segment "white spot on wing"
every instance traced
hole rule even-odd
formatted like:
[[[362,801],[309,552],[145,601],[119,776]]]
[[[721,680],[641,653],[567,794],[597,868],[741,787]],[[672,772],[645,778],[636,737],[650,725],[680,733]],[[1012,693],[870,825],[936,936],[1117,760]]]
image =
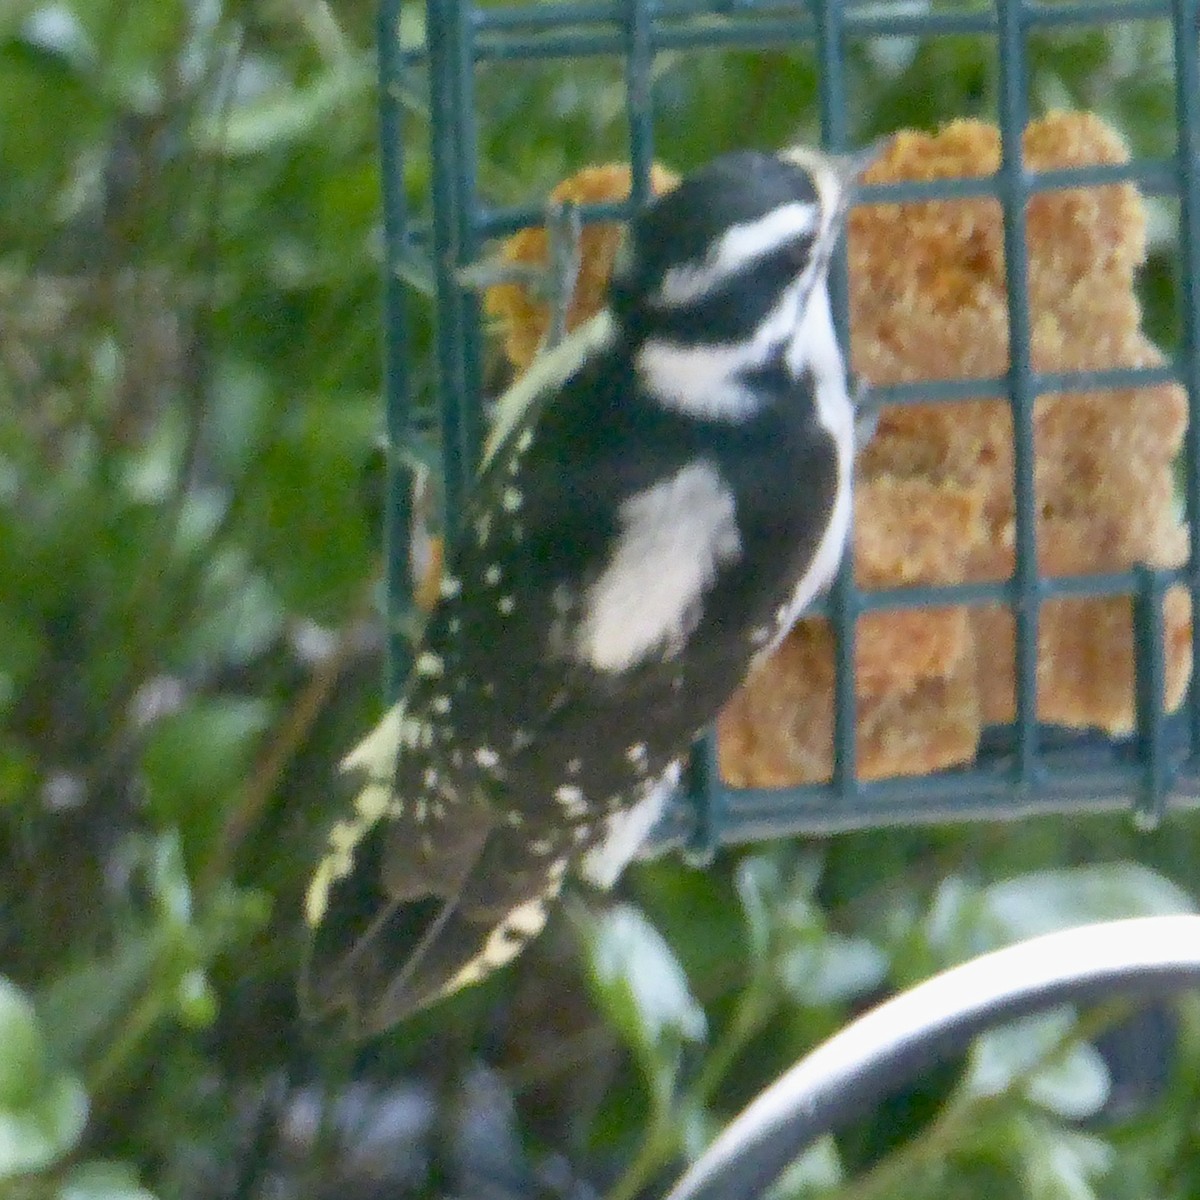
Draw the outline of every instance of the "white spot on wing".
[[[484,576],[485,583],[490,586],[494,586],[499,583],[503,572],[498,564],[493,563],[486,568]]]
[[[501,597],[497,603],[498,611],[503,615],[509,615],[514,611],[515,603],[514,597],[510,595]]]
[[[387,814],[392,799],[390,786],[386,781],[373,780],[363,787],[355,798],[353,807],[356,813],[365,820],[372,823]]]
[[[501,501],[503,510],[511,514],[518,511],[522,505],[523,499],[521,492],[515,486],[508,486],[503,490]]]
[[[587,807],[582,790],[576,785],[560,785],[555,792],[555,799],[568,818],[583,816],[587,811]]]
[[[398,750],[403,742],[403,728],[412,722],[406,721],[404,703],[400,702],[393,706],[366,737],[342,760],[341,767],[343,771],[365,770],[373,776],[389,774],[393,766]]]
[[[422,725],[405,715],[403,702],[392,707],[371,732],[344,759],[341,765],[343,771],[365,773],[366,778],[353,802],[351,815],[337,822],[330,831],[324,856],[314,874],[305,899],[305,917],[310,926],[318,924],[324,915],[332,885],[352,872],[356,848],[377,822],[400,811],[392,792],[391,781],[397,756],[402,746],[411,744]]]
[[[424,651],[417,657],[414,669],[418,675],[426,677],[437,677],[442,675],[444,671],[444,664],[441,657],[429,651]]]
[[[481,954],[472,959],[452,977],[441,991],[440,995],[444,996],[481,981],[488,974],[491,966]]]
[[[733,494],[713,464],[700,460],[621,504],[621,531],[608,564],[586,594],[582,619],[572,639],[576,654],[598,670],[615,673],[624,672],[656,651],[669,655],[678,652],[699,618],[702,598],[721,566],[737,557],[741,548]]]
[[[495,767],[499,764],[499,755],[492,749],[488,747],[481,747],[475,751],[474,758],[477,764],[487,769],[491,769]]]
[[[606,890],[612,887],[630,861],[634,858],[660,817],[677,784],[681,766],[676,762],[654,783],[640,800],[630,807],[618,810],[608,817],[602,840],[584,855],[580,867],[580,875],[595,886]]]
[[[491,930],[479,953],[471,959],[448,982],[440,994],[445,995],[479,981],[491,971],[503,966],[513,959],[528,942],[544,927],[547,916],[546,904],[558,894],[559,882],[552,881],[545,895],[526,902],[514,908]]]
[[[447,574],[441,578],[439,586],[439,593],[442,598],[447,599],[451,599],[457,597],[461,591],[461,582],[457,577]]]

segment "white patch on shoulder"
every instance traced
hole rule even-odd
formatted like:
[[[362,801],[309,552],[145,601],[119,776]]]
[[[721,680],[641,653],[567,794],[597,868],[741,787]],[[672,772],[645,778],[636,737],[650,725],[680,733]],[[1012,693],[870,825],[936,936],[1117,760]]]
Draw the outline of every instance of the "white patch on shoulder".
[[[520,424],[527,411],[543,396],[560,388],[582,361],[612,345],[616,331],[615,321],[607,310],[602,310],[558,344],[555,348],[539,356],[525,373],[497,401],[494,418],[484,449],[480,469],[486,468],[497,451]],[[525,451],[533,440],[524,430],[517,442],[518,452]]]
[[[606,818],[605,830],[599,843],[585,854],[581,860],[580,873],[593,886],[606,890],[611,888],[629,863],[637,854],[661,816],[680,779],[681,764],[675,762],[649,789],[642,798],[630,807],[616,811]]]
[[[651,305],[666,308],[690,304],[704,297],[749,263],[766,255],[779,246],[816,231],[820,216],[816,205],[797,201],[782,205],[762,217],[730,227],[709,250],[703,260],[668,269],[655,293],[648,299]]]
[[[645,340],[634,359],[641,386],[664,407],[702,419],[735,422],[743,421],[759,409],[761,399],[735,377],[762,364],[786,342],[794,342],[795,329],[802,320],[801,305],[812,279],[806,272],[782,292],[773,310],[764,318],[750,341],[683,345],[659,337]]]
[[[621,532],[606,566],[585,594],[581,619],[570,641],[577,657],[605,673],[622,673],[657,652],[669,656],[679,652],[700,618],[701,599],[723,565],[736,559],[741,551],[734,496],[714,464],[699,460],[624,502],[620,509]]]

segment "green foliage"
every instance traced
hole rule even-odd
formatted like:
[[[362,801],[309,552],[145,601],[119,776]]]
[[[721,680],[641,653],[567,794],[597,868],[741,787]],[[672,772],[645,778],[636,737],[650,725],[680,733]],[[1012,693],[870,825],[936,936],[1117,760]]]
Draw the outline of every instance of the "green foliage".
[[[1137,836],[1118,818],[1041,819],[1005,829],[885,830],[727,856],[702,873],[670,860],[636,869],[611,907],[592,900],[558,923],[509,972],[359,1053],[299,1021],[294,998],[301,893],[338,798],[334,765],[379,706],[378,550],[379,230],[372,7],[365,0],[180,3],[175,0],[15,0],[0,11],[0,835],[0,1199],[118,1200],[321,1195],[377,1189],[396,1195],[481,1194],[478,1171],[527,1195],[652,1195],[758,1089],[874,999],[984,949],[1085,919],[1189,909],[1198,841],[1191,821]],[[994,1035],[860,1128],[823,1141],[788,1171],[777,1197],[1184,1199],[1200,1194],[1194,1126],[1200,1021],[1183,1009],[1175,1068],[1148,1108],[1106,1125],[1110,1081],[1089,1014],[1061,1013]],[[478,71],[480,188],[495,203],[532,203],[569,168],[626,153],[623,64],[609,60],[496,65]],[[769,52],[664,50],[652,66],[656,153],[682,169],[734,144],[817,136],[817,61],[803,46]],[[1139,155],[1174,150],[1169,30],[1163,22],[1070,25],[1030,36],[1030,106],[1091,105],[1122,129]],[[899,126],[995,113],[999,66],[990,38],[902,36],[847,45],[847,134],[855,143]],[[1179,328],[1171,211],[1160,207],[1145,293],[1153,332],[1168,342]],[[410,201],[422,210],[430,176],[427,94],[417,71],[403,81]],[[428,297],[413,292],[409,360],[424,423],[432,378]],[[423,37],[423,9],[406,5],[399,30],[408,45]],[[429,264],[415,255],[405,274],[428,289]],[[481,1057],[493,1065],[487,1090],[471,1071]]]

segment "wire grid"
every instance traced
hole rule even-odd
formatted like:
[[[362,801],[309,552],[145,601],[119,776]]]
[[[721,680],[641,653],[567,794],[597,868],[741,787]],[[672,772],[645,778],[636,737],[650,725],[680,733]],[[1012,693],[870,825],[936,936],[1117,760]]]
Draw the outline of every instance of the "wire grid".
[[[539,208],[495,209],[482,202],[476,189],[477,121],[474,73],[479,63],[619,54],[623,63],[634,193],[627,204],[586,207],[584,219],[624,218],[647,197],[653,146],[650,70],[655,53],[665,49],[766,48],[808,43],[817,50],[822,141],[832,151],[848,148],[843,48],[852,36],[982,34],[996,40],[1003,163],[994,178],[882,185],[864,189],[862,203],[994,195],[1002,202],[1009,303],[1011,370],[1002,378],[951,380],[878,389],[884,405],[1007,396],[1013,407],[1016,569],[1010,581],[859,591],[847,563],[822,608],[831,618],[837,645],[833,776],[830,782],[785,789],[730,789],[718,779],[712,735],[696,747],[684,788],[658,832],[659,841],[704,857],[721,844],[802,833],[961,819],[1010,819],[1037,813],[1131,808],[1140,823],[1155,824],[1168,807],[1200,803],[1200,696],[1194,687],[1179,715],[1163,713],[1163,598],[1173,583],[1190,587],[1193,612],[1200,611],[1200,321],[1196,293],[1200,270],[1200,112],[1196,0],[1070,0],[1053,4],[1006,0],[973,12],[849,10],[838,0],[605,0],[482,7],[467,0],[426,0],[426,43],[414,51],[400,48],[401,0],[382,0],[379,17],[382,174],[384,192],[387,430],[392,447],[405,447],[413,436],[404,279],[417,242],[427,249],[433,272],[441,467],[450,519],[469,489],[481,440],[482,341],[477,303],[457,282],[455,268],[478,258],[487,239],[542,221]],[[1190,532],[1189,566],[1050,579],[1037,567],[1032,408],[1039,394],[1148,385],[1179,381],[1190,396],[1184,477]],[[1182,315],[1179,357],[1167,367],[1056,374],[1032,371],[1026,290],[1025,203],[1034,191],[1122,181],[1178,198]],[[986,731],[974,765],[932,775],[864,783],[856,778],[854,651],[856,617],[868,612],[978,603],[1010,605],[1016,625],[1016,710],[1013,725]],[[1022,166],[1020,136],[1028,121],[1024,38],[1043,27],[1167,18],[1173,27],[1177,152],[1167,159],[1030,174]],[[1122,740],[1039,725],[1036,698],[1039,605],[1050,597],[1134,597],[1137,732]],[[398,618],[411,596],[409,473],[392,453],[388,493],[389,692],[396,693],[410,654]],[[429,89],[432,215],[427,227],[410,221],[406,208],[401,114],[407,70],[423,66]],[[835,306],[845,333],[845,259],[833,271]],[[1200,642],[1193,641],[1192,679],[1200,678]]]

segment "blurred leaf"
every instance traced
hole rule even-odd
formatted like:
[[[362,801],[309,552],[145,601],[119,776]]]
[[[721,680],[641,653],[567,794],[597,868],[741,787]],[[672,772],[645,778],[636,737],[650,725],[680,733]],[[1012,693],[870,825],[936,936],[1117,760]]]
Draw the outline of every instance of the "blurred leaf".
[[[1068,1120],[1079,1120],[1097,1113],[1107,1101],[1110,1085],[1109,1073],[1099,1052],[1088,1042],[1076,1040],[1072,1045],[1065,1043],[1078,1021],[1071,1009],[1060,1009],[1019,1020],[980,1036],[972,1046],[964,1089],[982,1096],[999,1095],[1027,1075],[1020,1092],[1032,1102]]]
[[[242,102],[230,112],[217,119],[204,122],[196,132],[197,143],[207,152],[240,156],[260,154],[317,134],[346,110],[348,104],[360,96],[367,97],[376,80],[370,63],[364,60],[356,63],[343,62],[322,72],[312,81],[302,86],[278,86],[268,93]]]
[[[10,0],[0,11],[0,42],[16,34],[28,17],[36,10],[43,0]]]
[[[1154,871],[1137,863],[1114,863],[1035,873],[989,886],[984,893],[988,914],[1012,941],[1085,923],[1129,917],[1195,912],[1196,901],[1178,885]]]
[[[372,452],[379,416],[376,398],[337,396],[314,398],[291,414],[286,429],[265,453],[248,506],[255,540],[270,583],[278,590],[289,610],[320,618],[332,611],[340,611],[351,597],[357,597],[370,573],[373,548],[360,493],[361,466]]]
[[[1182,889],[1159,873],[1135,863],[1112,863],[1030,873],[980,888],[952,876],[940,884],[924,926],[925,947],[933,957],[919,973],[926,974],[984,952],[1045,933],[1089,923],[1128,917],[1162,915],[1194,911],[1195,903]]]
[[[689,990],[687,980],[670,947],[635,907],[621,903],[584,923],[584,941],[590,978],[597,1001],[634,1055],[654,1092],[661,1096],[673,1087],[683,1042],[704,1040],[707,1026],[704,1012]]]
[[[779,965],[780,980],[791,998],[798,1003],[813,1006],[840,1004],[871,991],[881,983],[888,972],[889,957],[865,937],[847,937],[831,931],[804,943],[796,945],[783,953]]]
[[[183,833],[188,861],[195,865],[197,855],[203,853],[220,821],[224,806],[243,778],[270,718],[273,705],[261,698],[227,696],[197,700],[159,720],[150,730],[142,757],[142,769],[151,810],[162,824],[178,824]]]
[[[144,932],[124,935],[106,956],[66,968],[47,984],[40,997],[40,1007],[49,1044],[58,1060],[75,1063],[82,1060],[113,1031],[147,986],[160,952],[160,938]]]
[[[821,1138],[790,1165],[766,1192],[763,1200],[801,1200],[826,1194],[844,1182],[844,1174],[835,1139],[830,1135]]]
[[[763,855],[750,855],[739,861],[735,877],[735,882],[746,923],[750,958],[757,970],[767,965],[782,889],[782,884],[778,863]]]
[[[174,831],[169,831],[153,840],[149,848],[150,868],[149,872],[151,889],[160,920],[166,923],[182,926],[190,925],[192,914],[191,887],[187,875],[179,839]]]
[[[823,912],[812,898],[821,878],[821,855],[810,853],[786,855],[754,854],[740,861],[735,881],[747,925],[749,948],[757,971],[768,970],[793,1002],[813,1007],[841,1003],[878,985],[888,971],[888,957],[864,937],[844,937],[827,929]]]
[[[1031,1119],[1018,1122],[1017,1154],[1029,1200],[1097,1200],[1097,1194],[1092,1181],[1108,1171],[1114,1158],[1112,1149],[1100,1139]]]
[[[140,1186],[136,1170],[129,1164],[119,1162],[92,1161],[82,1163],[72,1168],[58,1186],[57,1200],[154,1200],[153,1194]]]
[[[57,1161],[74,1149],[82,1134],[87,1120],[88,1102],[83,1088],[74,1077],[63,1074],[50,1079],[26,1106],[10,1109],[0,1108],[0,1179],[41,1170]]]
[[[217,998],[205,972],[195,968],[185,972],[176,989],[176,1006],[182,1024],[192,1029],[202,1029],[210,1026],[217,1014],[218,1004]]]
[[[10,981],[0,975],[0,1109],[19,1109],[31,1102],[46,1086],[49,1074],[49,1065],[45,1042],[32,1002]]]

